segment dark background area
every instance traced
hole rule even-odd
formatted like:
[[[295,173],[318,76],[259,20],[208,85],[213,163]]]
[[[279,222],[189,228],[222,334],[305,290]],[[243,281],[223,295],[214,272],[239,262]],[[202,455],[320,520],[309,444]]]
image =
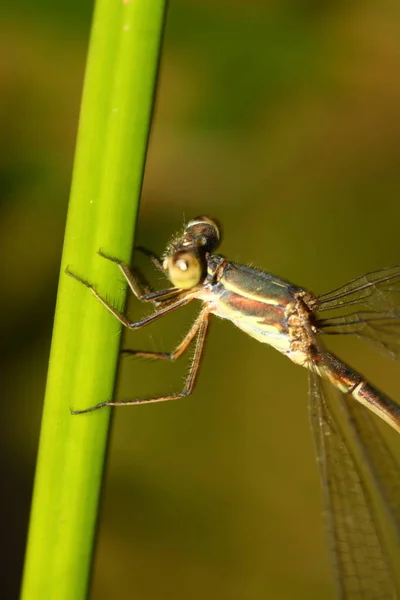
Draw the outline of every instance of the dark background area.
[[[160,80],[145,177],[137,242],[159,252],[184,220],[203,213],[221,221],[225,237],[220,251],[235,261],[259,266],[321,294],[364,272],[399,263],[400,169],[400,4],[390,1],[340,2],[236,0],[171,0],[166,27]],[[271,349],[248,338],[229,323],[214,320],[198,384],[193,396],[185,401],[116,410],[99,531],[92,598],[193,599],[329,598],[333,589],[323,525],[321,496],[307,414],[307,373]],[[1,413],[0,421],[2,545],[1,598],[17,597],[22,568],[69,188],[92,6],[90,2],[9,1],[0,18],[0,123]],[[169,365],[121,360],[119,397],[157,394],[181,388],[187,365],[185,359]],[[336,341],[329,346],[400,402],[399,368],[357,341]],[[185,334],[194,312],[188,308],[125,340],[128,347],[168,350]],[[390,441],[400,453],[399,440],[383,425]],[[131,314],[140,314],[138,303],[131,302]],[[152,282],[165,285],[156,273]]]

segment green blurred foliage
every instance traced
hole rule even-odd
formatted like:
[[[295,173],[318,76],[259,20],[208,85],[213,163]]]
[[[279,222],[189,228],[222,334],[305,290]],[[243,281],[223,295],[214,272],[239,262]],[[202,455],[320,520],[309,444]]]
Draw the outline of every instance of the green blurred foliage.
[[[236,261],[255,264],[321,293],[365,271],[399,262],[400,167],[400,5],[393,2],[263,2],[259,0],[171,0],[166,29],[158,95],[144,185],[138,242],[159,252],[184,219],[206,213],[221,220],[225,236],[221,251]],[[93,598],[238,598],[328,598],[333,591],[321,515],[321,496],[307,420],[307,374],[226,323],[214,322],[196,391],[188,401],[116,410],[94,573]],[[9,2],[0,22],[0,246],[3,289],[1,295],[2,427],[3,515],[7,515],[2,597],[16,597],[21,571],[63,235],[90,22],[91,2]],[[160,365],[122,360],[119,397],[148,395],[181,387],[187,363]],[[362,345],[345,342],[334,347],[381,388],[400,401],[398,369]],[[194,311],[189,308],[127,338],[128,347],[170,350],[188,327]],[[131,314],[139,315],[142,308],[132,301]],[[160,288],[165,283],[154,273],[150,277]],[[141,257],[137,259],[148,274],[152,270]],[[395,448],[400,451],[399,441],[391,436]]]

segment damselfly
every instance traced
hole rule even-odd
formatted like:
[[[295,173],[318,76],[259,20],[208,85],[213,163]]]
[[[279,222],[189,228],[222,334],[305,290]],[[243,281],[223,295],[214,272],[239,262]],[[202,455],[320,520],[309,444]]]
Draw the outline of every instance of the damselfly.
[[[133,323],[98,293],[92,284],[67,271],[73,277],[88,287],[95,297],[128,329],[139,329],[196,299],[203,301],[202,309],[186,336],[172,353],[130,351],[134,355],[167,360],[177,360],[194,342],[194,355],[183,390],[175,394],[124,401],[107,400],[89,408],[71,411],[75,414],[87,413],[106,406],[123,406],[172,400],[188,396],[193,390],[201,359],[211,314],[230,320],[239,328],[259,341],[271,345],[293,361],[309,370],[309,413],[323,485],[326,512],[338,587],[339,597],[348,599],[393,600],[399,592],[395,560],[390,558],[386,533],[395,533],[397,545],[400,538],[400,469],[371,415],[372,411],[400,433],[400,407],[370,384],[365,378],[324,349],[318,334],[352,334],[371,341],[393,359],[400,359],[400,266],[388,268],[366,274],[329,293],[318,296],[264,271],[230,262],[214,252],[220,243],[220,233],[217,224],[207,217],[199,217],[190,221],[169,244],[161,260],[147,251],[154,265],[169,278],[173,287],[160,291],[152,291],[148,285],[144,286],[129,266],[110,256],[101,255],[117,264],[134,295],[140,300],[154,304],[155,312]],[[380,497],[384,504],[390,527],[385,532],[374,510],[374,496]],[[324,318],[324,312],[341,308],[340,316]],[[335,401],[329,398],[326,382],[330,388],[336,390]]]

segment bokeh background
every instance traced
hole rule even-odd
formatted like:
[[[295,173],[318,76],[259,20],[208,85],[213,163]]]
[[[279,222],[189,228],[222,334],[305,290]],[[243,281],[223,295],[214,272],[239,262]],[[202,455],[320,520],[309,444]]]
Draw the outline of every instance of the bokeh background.
[[[322,294],[364,272],[399,262],[400,170],[400,4],[391,0],[371,1],[171,0],[166,26],[161,73],[146,170],[137,241],[159,253],[184,219],[203,213],[219,219],[225,232],[221,252],[235,261],[254,264]],[[321,496],[307,414],[307,373],[222,321],[213,323],[196,391],[187,401],[115,410],[91,599],[250,599],[330,598],[333,590],[321,513]],[[2,525],[1,598],[17,597],[23,560],[58,277],[92,7],[89,1],[6,0],[0,22],[0,103],[1,403],[1,503]],[[121,362],[119,392],[120,397],[156,394],[181,388],[187,366],[185,359],[171,366],[127,359]],[[400,398],[398,368],[358,342],[335,341],[331,346],[399,402]],[[187,330],[194,312],[190,307],[125,340],[128,347],[170,350]],[[384,426],[389,441],[400,454],[399,440]],[[140,315],[141,308],[133,301],[130,313]],[[164,285],[157,274],[151,277],[154,284]],[[153,270],[140,258],[147,273]]]

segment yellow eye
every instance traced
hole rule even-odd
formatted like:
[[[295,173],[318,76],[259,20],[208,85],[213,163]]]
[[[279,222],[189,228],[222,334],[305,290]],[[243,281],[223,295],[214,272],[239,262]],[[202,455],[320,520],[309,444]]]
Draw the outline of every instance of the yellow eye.
[[[202,278],[202,265],[198,257],[192,253],[184,251],[180,251],[167,258],[164,263],[164,267],[168,274],[168,276],[174,286],[181,289],[189,289],[194,287],[199,284]]]

